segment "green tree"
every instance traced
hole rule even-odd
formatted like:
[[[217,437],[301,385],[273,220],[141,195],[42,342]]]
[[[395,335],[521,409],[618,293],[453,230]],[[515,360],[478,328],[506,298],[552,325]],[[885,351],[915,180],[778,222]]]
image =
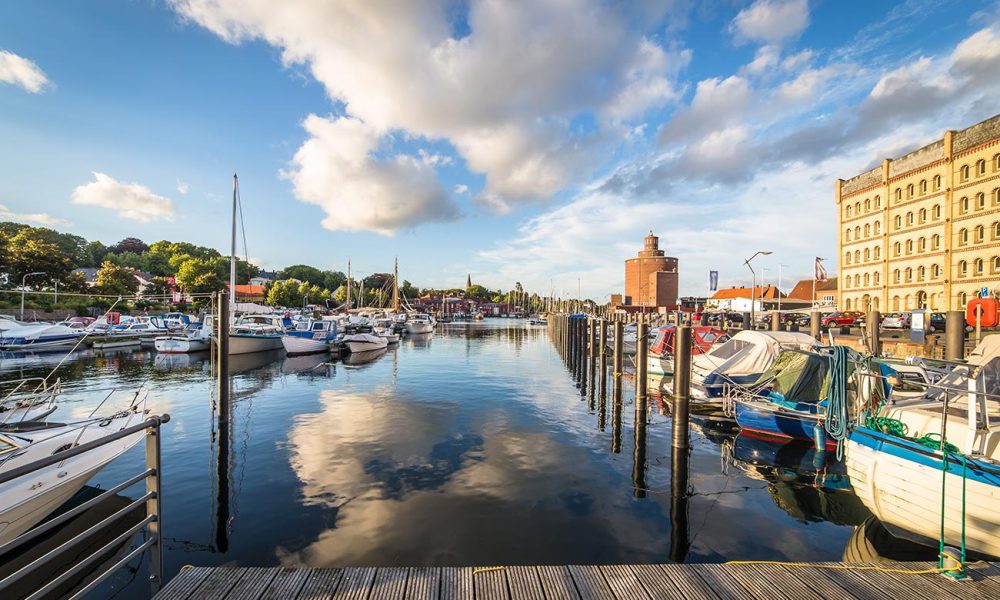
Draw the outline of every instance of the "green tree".
[[[179,265],[176,277],[178,283],[186,294],[204,294],[223,290],[226,286],[225,279],[219,275],[218,259],[188,258]]]
[[[82,267],[89,267],[93,268],[98,267],[103,263],[105,257],[108,253],[107,247],[101,242],[96,240],[86,243],[84,260],[78,264]]]
[[[9,239],[7,254],[11,284],[19,285],[24,275],[31,272],[41,272],[45,274],[36,279],[35,283],[52,281],[54,279],[65,279],[73,267],[73,257],[62,249],[57,242],[57,234],[49,229],[25,227]]]
[[[127,237],[109,248],[110,252],[117,254],[125,252],[131,252],[140,255],[149,250],[149,246],[140,239],[133,237]]]
[[[127,267],[136,270],[143,270],[144,262],[142,256],[130,251],[118,253],[108,253],[105,258],[104,262],[110,262],[117,265]]]
[[[170,287],[165,277],[154,277],[147,286],[143,289],[142,296],[145,298],[155,298],[159,299],[169,296],[170,292]]]
[[[110,295],[126,296],[134,294],[139,289],[139,283],[132,268],[116,264],[110,261],[105,261],[100,269],[97,273],[96,283],[94,287],[98,293]]]
[[[335,290],[346,283],[347,277],[343,272],[337,271],[323,271],[323,280],[321,286],[328,290]]]
[[[287,267],[279,273],[280,279],[294,279],[303,282],[307,282],[311,284],[324,285],[324,272],[314,267],[307,265],[301,264]]]
[[[266,302],[270,306],[292,307],[301,306],[302,302],[303,293],[301,293],[302,286],[305,286],[306,293],[308,294],[309,284],[293,279],[273,281],[268,291]]]

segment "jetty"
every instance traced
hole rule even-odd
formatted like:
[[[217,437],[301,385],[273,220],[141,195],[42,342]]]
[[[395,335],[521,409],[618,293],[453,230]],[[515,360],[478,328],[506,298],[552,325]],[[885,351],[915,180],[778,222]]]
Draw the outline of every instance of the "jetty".
[[[252,600],[275,599],[302,600],[337,599],[484,599],[630,599],[722,600],[731,598],[746,600],[781,598],[898,600],[908,598],[983,598],[1000,596],[1000,566],[990,562],[969,565],[967,578],[957,580],[933,571],[938,564],[926,562],[862,564],[842,563],[770,563],[763,561],[746,563],[473,567],[285,568],[186,567],[156,596],[154,600],[221,599],[226,598]]]

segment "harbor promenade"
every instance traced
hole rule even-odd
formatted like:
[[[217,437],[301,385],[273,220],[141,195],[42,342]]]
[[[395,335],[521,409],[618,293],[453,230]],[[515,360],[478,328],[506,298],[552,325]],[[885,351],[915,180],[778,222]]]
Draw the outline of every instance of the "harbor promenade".
[[[909,598],[967,599],[1000,597],[1000,567],[990,562],[970,565],[967,578],[958,581],[938,573],[912,573],[936,568],[936,563],[880,563],[876,565],[837,563],[794,564],[790,563],[666,564],[578,566],[554,566],[378,568],[279,568],[188,567],[182,570],[154,600],[275,599],[315,600],[324,599],[568,599],[743,599],[747,600],[781,598],[899,600]]]

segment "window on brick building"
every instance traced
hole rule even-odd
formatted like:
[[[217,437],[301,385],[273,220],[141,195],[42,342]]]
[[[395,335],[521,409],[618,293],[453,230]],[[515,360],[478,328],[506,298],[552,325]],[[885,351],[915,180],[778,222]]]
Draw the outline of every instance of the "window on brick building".
[[[959,306],[964,308],[967,304],[968,298],[967,293],[961,291],[957,296]]]
[[[899,269],[897,269],[893,271],[893,282],[896,283],[900,283],[901,273]]]
[[[901,229],[902,225],[902,217],[901,215],[897,215],[894,220],[895,228],[897,230]]]
[[[878,209],[881,207],[880,195],[876,195],[875,198],[875,208]]]
[[[864,208],[866,212],[870,210],[871,210],[871,202],[870,198],[866,198],[864,202]]]
[[[881,222],[877,221],[874,224],[874,234],[878,236],[881,232],[881,228],[880,223]]]
[[[975,242],[979,243],[984,241],[985,235],[985,227],[982,225],[977,225],[974,230],[974,238]]]
[[[852,230],[849,226],[845,231],[845,238],[846,242],[851,240],[851,236]]]
[[[976,174],[980,176],[986,174],[986,162],[983,158],[976,162]]]
[[[993,239],[996,240],[1000,239],[1000,221],[998,221],[993,223],[992,227],[993,231]]]
[[[845,264],[851,264],[851,251],[850,253],[849,251],[845,253]]]
[[[959,201],[959,209],[960,213],[966,213],[969,211],[970,205],[968,197],[962,197]]]
[[[900,309],[900,297],[898,296],[894,296],[892,300],[892,310],[895,311],[899,311]]]
[[[893,246],[893,255],[896,256],[900,256],[902,251],[902,247],[900,242],[895,242]]]
[[[939,265],[935,264],[931,266],[931,278],[936,280],[939,276],[940,278],[941,269]]]
[[[966,260],[962,260],[957,263],[958,271],[958,277],[965,277],[968,273],[968,264]]]
[[[933,188],[935,191],[940,189],[941,187],[942,179],[940,175],[936,175],[933,179]]]
[[[969,238],[969,231],[965,228],[961,228],[958,233],[958,245],[964,245],[968,244]]]
[[[914,185],[910,183],[907,187],[907,197],[911,199],[914,195]]]
[[[854,235],[855,239],[860,239],[861,237],[861,227],[859,226],[855,226]]]
[[[866,262],[870,260],[871,260],[870,249],[871,248],[865,248],[864,251],[864,259]]]
[[[939,220],[941,218],[942,214],[942,210],[941,205],[935,205],[933,208],[933,217],[935,220]]]
[[[897,203],[901,201],[903,192],[902,188],[897,188],[895,194],[895,198]]]
[[[860,252],[859,250],[855,250],[854,255],[854,261],[855,263],[859,263],[860,261]]]
[[[982,191],[976,195],[976,210],[980,210],[984,209],[986,205],[985,195]]]
[[[908,282],[912,281],[912,279],[913,273],[912,268],[908,267],[905,270],[905,281]]]
[[[914,213],[911,211],[906,214],[906,225],[908,226],[912,226],[914,222]]]
[[[926,268],[923,266],[919,266],[917,272],[917,277],[918,281],[922,281],[925,280],[926,274]]]
[[[992,272],[995,274],[1000,273],[1000,256],[995,256],[991,259],[992,267]]]
[[[920,181],[919,187],[921,195],[922,194],[926,194],[927,192],[927,180],[925,179]]]
[[[853,211],[853,206],[849,205],[847,205],[845,211],[846,217],[848,218],[852,217]]]
[[[934,234],[931,239],[931,246],[932,250],[936,250],[939,248],[940,244],[940,235],[936,234]]]
[[[914,245],[912,239],[906,241],[906,254],[912,254]]]
[[[869,273],[865,273],[864,278],[864,284],[866,287],[870,285],[870,275]]]
[[[922,223],[926,222],[927,218],[927,212],[926,208],[923,208],[919,210],[918,217],[919,222]]]
[[[993,157],[993,165],[994,171],[996,171],[1000,170],[1000,152]]]
[[[873,273],[873,284],[877,286],[880,282],[880,273],[877,271]]]
[[[864,236],[868,238],[871,234],[871,228],[870,224],[865,224],[864,229]]]
[[[920,237],[918,241],[918,245],[917,245],[919,253],[920,252],[922,252],[926,251],[926,238],[924,237]]]
[[[974,268],[974,275],[982,275],[984,268],[984,261],[982,258],[978,258],[973,262]]]
[[[970,169],[969,165],[963,165],[960,170],[960,177],[962,181],[967,181],[970,177]]]
[[[880,258],[881,251],[879,246],[874,247],[874,260],[879,260]]]

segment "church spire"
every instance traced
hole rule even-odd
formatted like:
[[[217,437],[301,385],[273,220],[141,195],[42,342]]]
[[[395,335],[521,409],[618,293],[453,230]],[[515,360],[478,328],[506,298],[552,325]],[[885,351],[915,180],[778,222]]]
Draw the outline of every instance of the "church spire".
[[[471,274],[468,274],[467,277],[466,289],[471,288],[472,285],[471,280]]]

